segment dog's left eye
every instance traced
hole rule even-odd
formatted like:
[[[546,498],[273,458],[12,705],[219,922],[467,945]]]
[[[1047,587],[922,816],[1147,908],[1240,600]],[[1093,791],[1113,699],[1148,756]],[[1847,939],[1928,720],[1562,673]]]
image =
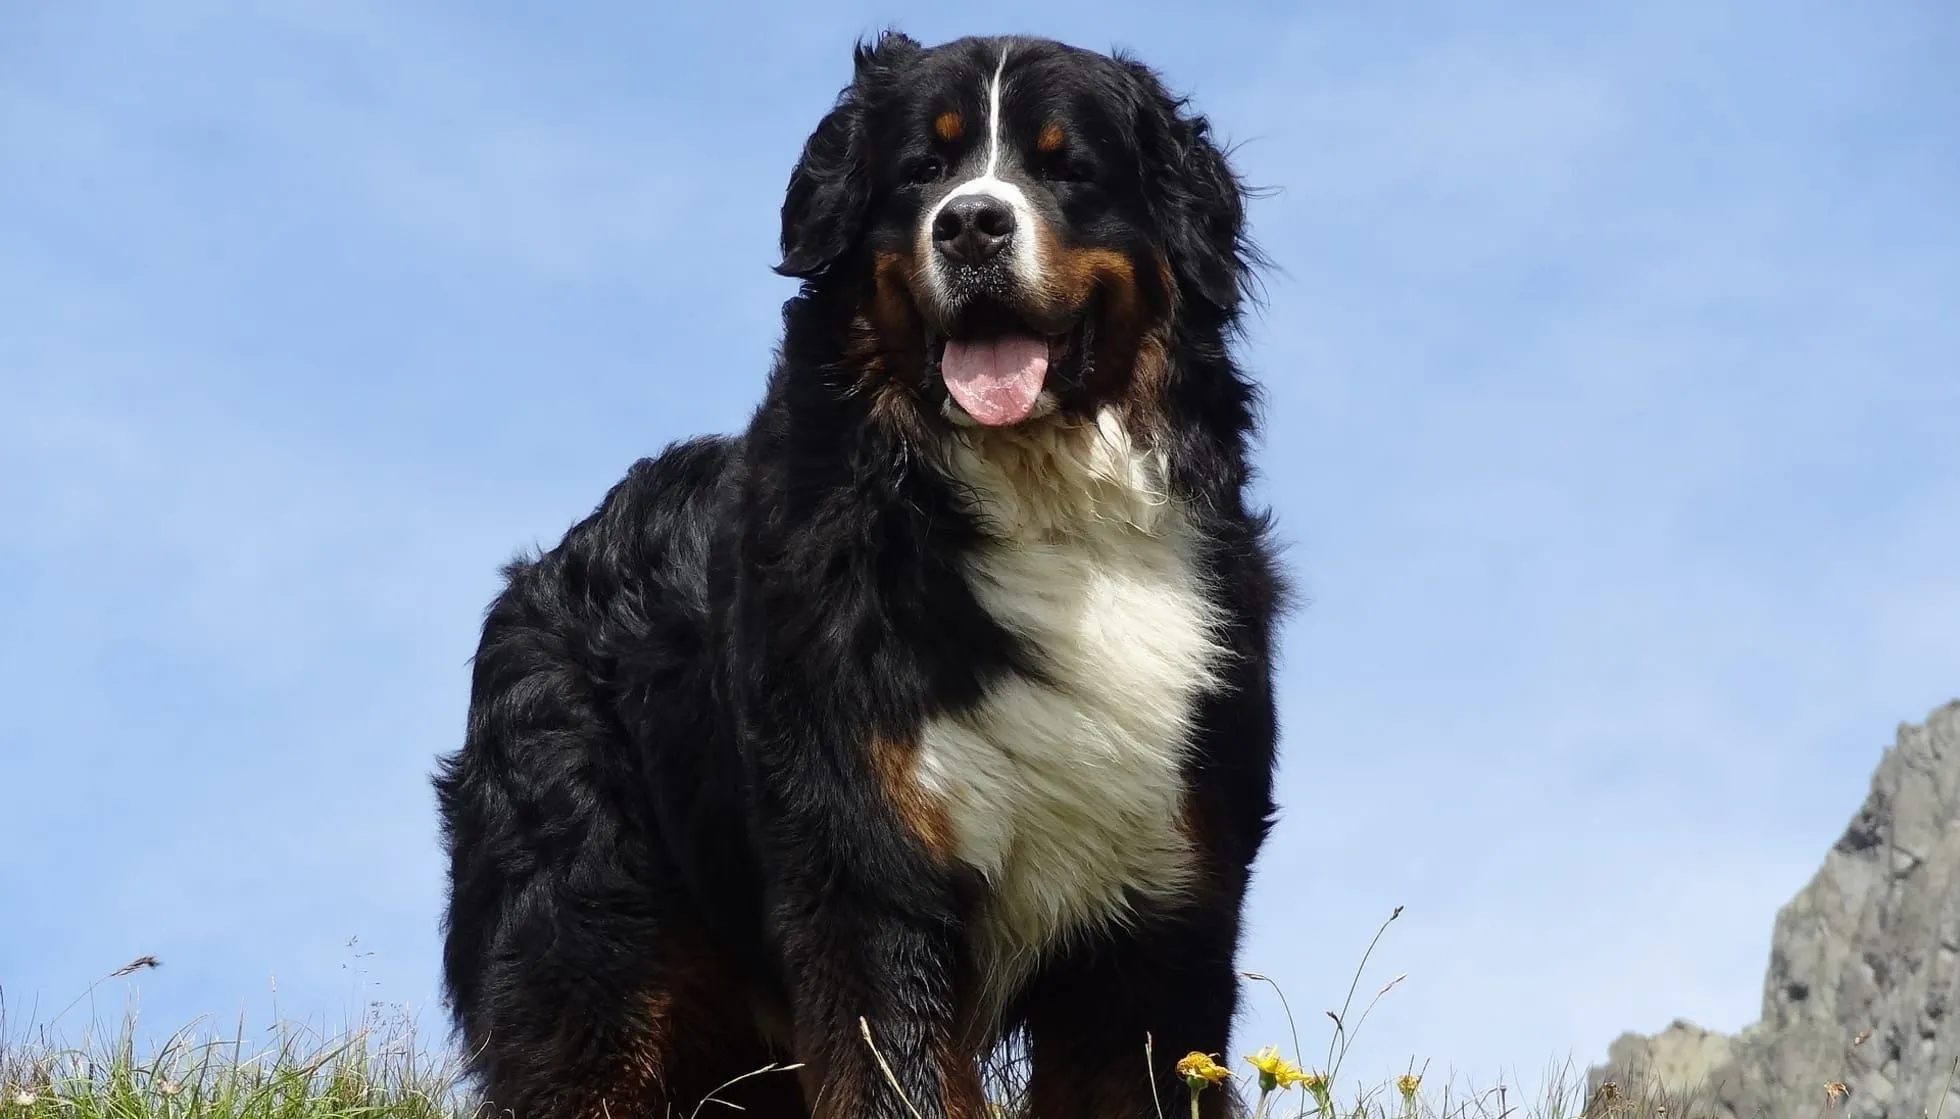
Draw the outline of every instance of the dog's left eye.
[[[923,185],[931,183],[939,179],[944,173],[944,162],[936,156],[928,156],[912,164],[906,176],[911,183]]]

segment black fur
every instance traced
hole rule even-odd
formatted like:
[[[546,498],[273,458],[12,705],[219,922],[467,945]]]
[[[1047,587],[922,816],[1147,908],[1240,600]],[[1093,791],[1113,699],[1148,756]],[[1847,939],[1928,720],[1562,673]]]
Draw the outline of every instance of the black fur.
[[[687,1115],[710,1090],[773,1061],[806,1065],[749,1079],[719,1093],[757,1115],[909,1116],[860,1034],[862,1017],[910,1104],[927,1119],[972,1113],[958,1033],[971,979],[964,930],[985,890],[910,827],[879,774],[872,744],[913,741],[927,717],[976,703],[992,680],[1039,665],[974,599],[959,566],[985,527],[925,445],[945,432],[929,365],[903,364],[930,342],[865,323],[875,254],[907,244],[924,200],[910,183],[937,93],[988,78],[1000,40],[966,40],[933,49],[892,34],[856,51],[854,80],[806,144],[782,207],[782,272],[802,279],[762,403],[744,434],[685,442],[639,464],[549,553],[510,565],[475,657],[466,741],[436,778],[451,871],[444,960],[445,988],[486,1098],[523,1119]],[[1251,261],[1241,188],[1207,130],[1144,66],[1034,40],[1014,40],[1016,56],[1049,69],[1048,109],[1093,145],[1052,191],[1065,244],[1116,249],[1137,263],[1138,306],[1155,309],[1165,346],[1149,435],[1166,449],[1174,494],[1187,508],[1231,652],[1230,685],[1202,699],[1186,782],[1203,880],[1197,897],[1052,951],[999,1027],[1024,1032],[1033,1060],[1031,1103],[1036,1117],[1156,1114],[1142,1046],[1151,1035],[1164,1106],[1183,1108],[1172,1064],[1187,1051],[1221,1052],[1236,1009],[1240,901],[1273,810],[1272,629],[1283,595],[1262,515],[1245,505],[1256,394],[1229,354]],[[1144,392],[1135,378],[1062,384],[1074,409]]]

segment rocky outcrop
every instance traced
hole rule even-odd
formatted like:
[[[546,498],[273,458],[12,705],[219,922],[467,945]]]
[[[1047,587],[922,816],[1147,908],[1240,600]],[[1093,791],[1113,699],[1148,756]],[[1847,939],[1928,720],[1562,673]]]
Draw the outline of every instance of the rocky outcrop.
[[[1869,796],[1812,881],[1780,912],[1776,922],[1760,1020],[1731,1038],[1678,1021],[1657,1036],[1623,1035],[1609,1049],[1608,1064],[1590,1072],[1594,1114],[1626,1109],[1657,1088],[1678,1101],[1668,1115],[1792,1119],[1828,1113],[1854,1119],[1919,1119],[1944,1112],[1960,1119],[1960,922],[1960,701],[1935,711],[1923,726],[1904,726],[1876,769]]]

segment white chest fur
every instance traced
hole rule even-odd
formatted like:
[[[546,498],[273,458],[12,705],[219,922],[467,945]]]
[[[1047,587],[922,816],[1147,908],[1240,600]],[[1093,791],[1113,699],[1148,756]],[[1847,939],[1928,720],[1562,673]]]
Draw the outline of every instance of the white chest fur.
[[[969,562],[967,580],[980,603],[1039,658],[1040,678],[1014,676],[1000,681],[977,707],[930,721],[922,736],[915,778],[946,805],[958,857],[985,877],[990,889],[976,944],[992,996],[1006,997],[1045,948],[1077,931],[1126,918],[1129,892],[1168,899],[1188,888],[1194,859],[1184,828],[1181,766],[1189,746],[1194,699],[1216,682],[1219,647],[1212,610],[1194,573],[1190,535],[1181,511],[1165,494],[1160,460],[1136,448],[1114,416],[1092,427],[1051,427],[1030,432],[969,432],[948,451],[951,474],[967,486],[993,537]]]

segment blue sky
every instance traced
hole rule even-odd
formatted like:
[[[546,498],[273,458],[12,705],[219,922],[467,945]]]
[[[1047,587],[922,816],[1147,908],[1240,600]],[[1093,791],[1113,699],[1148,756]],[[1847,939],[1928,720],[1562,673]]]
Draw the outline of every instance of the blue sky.
[[[1772,919],[1844,826],[1893,727],[1960,693],[1960,16],[1938,4],[1354,5],[993,4],[976,9],[832,4],[579,6],[347,3],[236,6],[185,0],[168,6],[10,5],[0,10],[0,618],[0,985],[15,1016],[58,1008],[133,955],[156,953],[163,968],[95,992],[106,1018],[137,996],[151,1030],[269,1007],[331,1023],[367,998],[432,1007],[440,874],[427,771],[458,739],[475,628],[504,558],[559,535],[636,458],[682,435],[741,424],[757,395],[789,283],[770,274],[780,191],[800,143],[847,75],[852,37],[894,22],[925,39],[1012,29],[1137,50],[1212,115],[1251,180],[1280,189],[1253,207],[1257,234],[1279,265],[1245,356],[1270,389],[1263,477],[1307,603],[1285,632],[1283,821],[1261,866],[1245,963],[1279,978],[1314,1039],[1380,917],[1406,903],[1363,988],[1409,975],[1371,1017],[1352,1066],[1370,1076],[1429,1059],[1433,1070],[1528,1084],[1553,1060],[1594,1061],[1615,1033],[1683,1017],[1730,1029],[1755,1017]],[[1283,1037],[1276,1003],[1255,995],[1240,1047]]]

